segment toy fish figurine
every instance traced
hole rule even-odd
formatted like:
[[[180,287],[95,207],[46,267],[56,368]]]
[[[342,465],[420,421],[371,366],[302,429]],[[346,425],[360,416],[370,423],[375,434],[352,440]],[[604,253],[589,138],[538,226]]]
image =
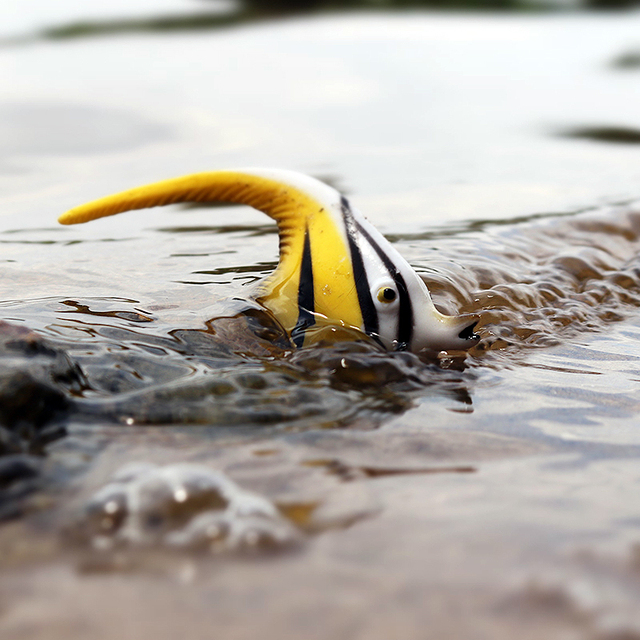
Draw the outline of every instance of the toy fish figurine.
[[[276,221],[279,233],[279,265],[262,286],[259,301],[274,314],[298,347],[303,346],[310,328],[315,325],[332,324],[359,329],[390,349],[416,352],[467,349],[479,342],[474,330],[478,320],[477,315],[446,316],[437,311],[424,282],[387,240],[335,189],[313,178],[291,171],[271,169],[245,169],[200,173],[163,181],[102,198],[70,210],[58,219],[63,224],[80,223],[126,211],[183,202],[225,202],[249,205],[267,214]]]

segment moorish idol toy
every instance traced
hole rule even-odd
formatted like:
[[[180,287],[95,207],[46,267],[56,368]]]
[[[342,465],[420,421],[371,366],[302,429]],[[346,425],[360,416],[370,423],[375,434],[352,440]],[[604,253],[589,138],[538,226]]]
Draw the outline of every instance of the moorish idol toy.
[[[334,324],[359,329],[391,350],[430,351],[467,349],[477,343],[479,337],[473,332],[479,317],[470,314],[453,317],[444,315],[435,308],[425,283],[383,236],[335,189],[311,177],[290,171],[270,169],[244,169],[207,172],[167,180],[108,196],[69,210],[58,219],[63,224],[80,223],[126,211],[184,202],[228,202],[248,205],[265,213],[276,221],[279,234],[279,265],[262,285],[258,300],[273,313],[299,348],[304,345],[306,336],[314,325]]]

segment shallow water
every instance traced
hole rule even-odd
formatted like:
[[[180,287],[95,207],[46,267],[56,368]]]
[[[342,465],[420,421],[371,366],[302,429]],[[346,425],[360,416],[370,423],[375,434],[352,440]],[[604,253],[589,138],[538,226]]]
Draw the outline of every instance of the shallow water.
[[[32,35],[69,22],[68,12],[49,22],[16,20],[6,34],[28,36],[0,49],[3,85],[0,89],[1,320],[36,331],[49,345],[33,354],[0,350],[4,371],[54,380],[56,412],[25,402],[45,436],[17,417],[5,417],[17,439],[0,442],[0,451],[35,450],[1,473],[0,545],[1,637],[209,637],[212,625],[221,637],[359,638],[526,637],[634,638],[640,635],[638,553],[640,298],[640,117],[637,67],[618,64],[637,53],[640,14],[505,16],[414,13],[330,15],[199,32],[135,33],[52,42]],[[75,228],[58,228],[54,219],[72,205],[145,182],[205,169],[264,165],[290,167],[322,178],[344,191],[424,277],[443,312],[479,311],[482,341],[468,355],[446,354],[430,362],[407,353],[386,353],[361,336],[325,333],[312,348],[295,351],[251,298],[256,283],[277,264],[277,231],[262,214],[242,207],[176,207],[126,214]],[[189,463],[223,473],[255,498],[297,544],[218,554],[220,531],[245,525],[190,488]],[[76,535],[121,513],[112,478],[124,464],[141,462],[176,480],[178,494],[158,489],[156,472],[126,488],[128,513],[137,514],[120,538],[110,519],[101,535]],[[199,540],[197,551],[147,533],[158,526],[172,540]]]

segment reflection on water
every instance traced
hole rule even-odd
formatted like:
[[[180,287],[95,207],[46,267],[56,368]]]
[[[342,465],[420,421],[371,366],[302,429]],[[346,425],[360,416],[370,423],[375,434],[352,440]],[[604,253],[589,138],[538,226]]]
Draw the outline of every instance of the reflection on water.
[[[563,132],[562,135],[582,139],[619,144],[640,144],[640,130],[620,127],[584,127],[570,130]]]
[[[637,70],[640,66],[640,52],[636,51],[629,51],[618,56],[611,62],[611,66],[616,69],[625,70]]]
[[[184,31],[198,31],[240,24],[256,19],[255,16],[236,13],[214,13],[198,13],[181,16],[161,16],[153,18],[111,20],[96,22],[79,22],[61,26],[46,28],[39,34],[41,38],[55,40],[63,40],[96,36],[106,34]]]
[[[0,138],[2,142],[0,158],[27,155],[63,156],[113,152],[131,149],[145,144],[171,138],[170,128],[163,124],[155,123],[125,111],[75,105],[43,104],[0,104]]]
[[[130,6],[115,7],[105,12],[110,17],[74,20],[61,24],[52,24],[41,29],[35,34],[24,33],[0,39],[0,44],[15,45],[36,42],[40,39],[56,41],[99,36],[135,33],[218,30],[226,27],[289,17],[349,10],[383,11],[432,8],[439,9],[505,10],[514,9],[541,10],[552,8],[563,8],[567,3],[561,0],[344,0],[340,2],[320,0],[208,0],[198,5],[191,4],[186,12],[185,3],[169,1],[164,13],[161,6],[153,7],[154,15],[141,17]],[[628,0],[589,0],[595,6],[624,6]],[[565,8],[579,8],[579,2],[569,2]],[[130,18],[127,14],[134,13]]]

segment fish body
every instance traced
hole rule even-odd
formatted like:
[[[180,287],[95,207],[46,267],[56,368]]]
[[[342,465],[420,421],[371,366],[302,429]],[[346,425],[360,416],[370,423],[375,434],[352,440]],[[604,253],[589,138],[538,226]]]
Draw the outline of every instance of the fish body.
[[[276,270],[262,283],[258,300],[270,310],[287,331],[296,346],[303,347],[314,325],[335,324],[358,329],[372,337],[388,349],[412,351],[466,349],[477,343],[478,338],[473,331],[478,319],[475,315],[445,316],[435,308],[425,283],[385,238],[334,188],[306,175],[290,171],[271,169],[242,169],[194,174],[163,181],[102,198],[70,210],[58,219],[63,224],[75,224],[126,211],[183,202],[229,202],[249,205],[269,215],[278,224],[280,260]]]

